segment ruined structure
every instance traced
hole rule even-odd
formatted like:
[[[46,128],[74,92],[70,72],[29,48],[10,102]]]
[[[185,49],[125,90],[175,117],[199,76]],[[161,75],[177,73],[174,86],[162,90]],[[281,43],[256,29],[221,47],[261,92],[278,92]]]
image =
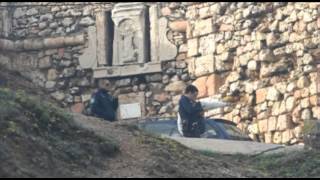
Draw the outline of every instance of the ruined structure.
[[[267,143],[287,143],[292,144],[300,142],[304,121],[319,119],[319,93],[320,23],[320,3],[308,3],[278,2],[268,3],[246,2],[212,2],[204,3],[178,2],[144,3],[72,2],[66,3],[42,2],[20,3],[13,2],[0,4],[0,64],[20,73],[48,91],[63,107],[69,107],[74,111],[83,112],[94,89],[94,79],[99,79],[109,84],[113,95],[119,95],[121,105],[119,115],[121,119],[151,116],[174,116],[178,108],[177,104],[182,91],[187,84],[194,84],[199,88],[201,97],[215,96],[221,98],[230,95],[238,99],[237,106],[230,108],[221,108],[206,112],[209,117],[222,117],[236,122],[241,129]]]

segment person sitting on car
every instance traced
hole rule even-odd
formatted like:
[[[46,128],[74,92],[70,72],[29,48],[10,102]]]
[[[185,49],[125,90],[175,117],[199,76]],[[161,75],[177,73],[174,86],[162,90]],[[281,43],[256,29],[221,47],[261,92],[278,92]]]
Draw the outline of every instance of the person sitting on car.
[[[182,130],[182,135],[186,137],[200,137],[201,134],[205,131],[204,124],[203,107],[202,109],[201,103],[196,101],[198,94],[198,90],[195,86],[191,85],[188,85],[185,90],[184,95],[182,95],[179,101],[179,114],[181,121],[181,123],[178,122],[178,128]]]

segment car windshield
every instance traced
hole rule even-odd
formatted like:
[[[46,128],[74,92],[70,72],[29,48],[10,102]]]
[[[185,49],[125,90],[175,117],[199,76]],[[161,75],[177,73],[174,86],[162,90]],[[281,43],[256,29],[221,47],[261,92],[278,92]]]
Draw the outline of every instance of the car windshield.
[[[217,122],[218,125],[225,130],[228,135],[233,139],[250,139],[250,138],[234,125],[227,123],[221,122]]]

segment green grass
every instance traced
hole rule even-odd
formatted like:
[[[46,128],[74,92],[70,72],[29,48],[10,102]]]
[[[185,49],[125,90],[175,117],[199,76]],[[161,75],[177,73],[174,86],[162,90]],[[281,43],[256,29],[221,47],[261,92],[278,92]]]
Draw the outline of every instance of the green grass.
[[[300,177],[298,178],[307,177],[320,177],[320,152],[312,150],[303,150],[305,151],[300,151],[288,153],[282,153],[265,155],[251,156],[238,154],[234,155],[222,155],[214,152],[208,151],[201,151],[202,154],[208,156],[213,157],[219,159],[224,159],[227,161],[233,161],[242,165],[246,166],[261,172],[268,177],[281,177],[285,178]]]

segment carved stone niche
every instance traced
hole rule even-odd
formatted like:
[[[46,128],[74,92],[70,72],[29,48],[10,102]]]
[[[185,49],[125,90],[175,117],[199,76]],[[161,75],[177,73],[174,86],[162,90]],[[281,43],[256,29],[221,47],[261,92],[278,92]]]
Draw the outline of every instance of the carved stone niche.
[[[113,65],[122,65],[131,64],[144,63],[147,61],[147,57],[148,51],[146,33],[146,6],[142,3],[122,3],[116,4],[112,12],[112,18],[114,22],[113,60]]]
[[[98,67],[94,69],[94,78],[122,77],[140,74],[145,74],[162,72],[161,63],[163,61],[170,60],[174,60],[177,54],[177,47],[168,40],[167,36],[168,28],[167,29],[168,21],[165,17],[161,17],[158,4],[151,5],[150,8],[140,2],[133,3],[117,3],[112,11],[112,19],[114,23],[113,53],[112,62],[112,66],[105,66],[105,57],[98,53],[98,59],[102,59],[99,62]],[[99,37],[97,40],[99,45],[102,38]],[[100,28],[97,27],[98,32]],[[98,22],[98,24],[104,24]]]

